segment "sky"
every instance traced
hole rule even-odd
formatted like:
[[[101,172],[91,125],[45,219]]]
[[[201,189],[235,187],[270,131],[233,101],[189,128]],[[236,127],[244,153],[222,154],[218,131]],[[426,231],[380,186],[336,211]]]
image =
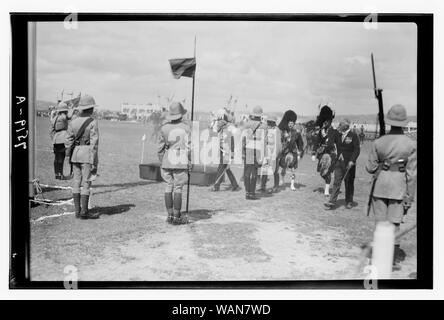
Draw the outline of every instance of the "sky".
[[[374,96],[370,54],[374,53],[378,88],[382,88],[385,108],[400,102],[405,106],[409,115],[416,115],[416,86],[417,32],[415,24],[401,23],[378,23],[377,29],[366,29],[363,23],[348,22],[194,21],[148,21],[144,22],[78,22],[78,29],[65,29],[62,22],[39,22],[37,26],[37,99],[54,101],[61,91],[93,95],[100,109],[119,110],[122,103],[165,103],[167,98],[174,95],[173,100],[185,100],[185,106],[188,110],[191,105],[192,78],[174,79],[167,59],[193,57],[195,35],[197,39],[196,52],[195,111],[213,111],[225,106],[231,95],[237,100],[236,111],[251,111],[253,107],[259,105],[267,112],[284,111],[291,108],[301,115],[313,115],[317,113],[319,103],[330,103],[338,114],[376,114],[378,106]]]

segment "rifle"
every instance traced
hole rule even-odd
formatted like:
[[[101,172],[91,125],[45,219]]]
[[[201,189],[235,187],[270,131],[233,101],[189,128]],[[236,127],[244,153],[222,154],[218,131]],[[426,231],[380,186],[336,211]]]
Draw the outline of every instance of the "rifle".
[[[380,136],[385,135],[385,124],[384,117],[383,104],[383,100],[382,93],[383,89],[378,88],[376,82],[376,77],[375,73],[374,60],[373,53],[371,53],[372,70],[373,76],[374,91],[376,99],[378,100],[378,106],[379,110],[378,115],[380,127]]]
[[[382,169],[382,167],[383,166],[379,165],[377,170],[374,174],[372,179],[372,183],[370,192],[367,204],[367,216],[369,216],[372,203],[373,195],[376,182],[379,175]]]

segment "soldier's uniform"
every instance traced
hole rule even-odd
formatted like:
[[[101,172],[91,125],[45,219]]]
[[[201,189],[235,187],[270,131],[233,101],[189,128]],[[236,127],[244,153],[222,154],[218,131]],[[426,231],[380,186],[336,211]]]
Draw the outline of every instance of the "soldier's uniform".
[[[93,97],[86,95],[81,98],[78,108],[80,112],[79,116],[69,123],[65,145],[68,151],[67,154],[70,158],[73,168],[73,181],[72,190],[76,213],[76,217],[84,219],[95,219],[99,217],[97,214],[91,214],[88,210],[88,204],[90,192],[91,180],[92,175],[96,174],[98,166],[98,153],[99,135],[98,122],[94,119],[87,125],[81,137],[76,141],[74,139],[85,121],[91,118],[93,108],[97,106]]]
[[[287,169],[291,169],[292,172],[290,186],[291,190],[295,191],[296,189],[294,185],[296,176],[295,176],[294,171],[298,166],[299,157],[300,158],[303,156],[304,148],[304,143],[301,135],[295,128],[290,128],[282,132],[282,150],[280,160],[280,166],[282,169],[281,175],[283,180]]]
[[[408,123],[407,116],[404,106],[399,105],[394,105],[387,114],[385,122],[392,126],[391,131],[387,134],[375,140],[371,149],[366,167],[367,172],[377,175],[372,196],[372,204],[376,222],[381,221],[388,221],[394,224],[396,232],[399,231],[404,213],[404,208],[408,208],[414,199],[416,188],[417,158],[417,149],[415,141],[404,135],[402,128]],[[395,242],[395,258],[399,256],[400,252],[399,247],[399,238]]]
[[[314,156],[315,154],[314,160],[318,159],[317,171],[325,181],[324,195],[329,197],[329,189],[336,159],[336,146],[334,143],[335,138],[338,133],[331,125],[331,123],[334,118],[334,112],[328,105],[324,105],[321,109],[315,123],[316,126],[320,127],[316,141]]]
[[[272,116],[267,119],[267,134],[265,150],[265,155],[263,163],[261,169],[261,192],[266,192],[266,184],[269,176],[273,175],[274,179],[274,188],[270,191],[274,192],[278,191],[279,187],[279,157],[282,151],[281,132],[277,125],[277,117]]]
[[[55,155],[54,164],[55,179],[63,179],[64,177],[63,170],[64,166],[65,152],[65,144],[64,144],[67,132],[68,126],[68,120],[67,115],[68,109],[65,103],[61,102],[56,109],[56,113],[51,119],[50,136],[52,140],[53,144],[53,150]]]
[[[316,158],[318,159],[317,170],[325,182],[324,196],[329,196],[329,189],[335,165],[337,153],[336,146],[334,142],[336,137],[338,133],[336,129],[331,126],[327,128],[320,129],[317,138],[316,153]]]
[[[239,186],[234,175],[229,167],[229,163],[234,156],[234,136],[233,131],[237,129],[231,123],[232,119],[231,115],[227,114],[224,110],[220,110],[219,113],[218,118],[215,123],[213,129],[216,131],[219,142],[219,164],[217,172],[216,177],[215,183],[211,190],[214,191],[219,191],[225,172],[226,173],[230,181],[232,187],[232,191],[236,191],[240,190]]]
[[[184,224],[188,222],[186,215],[181,215],[182,197],[182,190],[184,185],[188,180],[188,171],[190,167],[191,131],[190,124],[183,120],[183,116],[186,112],[181,103],[175,102],[170,105],[169,112],[166,116],[167,122],[161,126],[158,141],[158,154],[161,165],[161,175],[167,185],[166,186],[164,195],[165,205],[168,213],[167,222],[174,224]]]
[[[244,164],[244,182],[247,200],[254,200],[258,199],[255,194],[258,170],[263,160],[265,152],[267,129],[267,124],[262,121],[263,112],[261,107],[258,106],[254,108],[249,120],[244,126],[242,136],[242,149]]]

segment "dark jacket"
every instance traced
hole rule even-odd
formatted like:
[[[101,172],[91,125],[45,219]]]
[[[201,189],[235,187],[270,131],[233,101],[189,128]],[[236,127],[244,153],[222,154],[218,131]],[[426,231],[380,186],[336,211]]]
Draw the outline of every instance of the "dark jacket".
[[[332,127],[328,128],[326,133],[324,136],[322,128],[319,130],[316,141],[316,149],[318,157],[319,158],[325,153],[330,153],[328,154],[336,153],[336,147],[335,142],[336,137],[339,133],[337,130]]]
[[[303,152],[304,148],[304,143],[301,134],[294,129],[290,129],[292,130],[284,131],[281,136],[282,137],[282,141],[283,153],[286,154],[290,152],[296,154],[300,153],[298,152]]]
[[[335,143],[337,148],[337,152],[338,160],[343,160],[346,165],[349,161],[353,161],[355,164],[360,152],[360,144],[359,139],[357,135],[353,130],[349,130],[344,139],[342,139],[342,133],[339,131],[335,137]]]

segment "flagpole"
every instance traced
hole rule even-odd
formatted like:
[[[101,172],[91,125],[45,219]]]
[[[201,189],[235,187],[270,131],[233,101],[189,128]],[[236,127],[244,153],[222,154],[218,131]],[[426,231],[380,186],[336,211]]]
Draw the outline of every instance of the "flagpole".
[[[193,74],[192,87],[192,92],[191,111],[191,125],[193,125],[194,113],[194,100],[195,82],[195,78],[197,66],[197,62],[195,60],[195,69]],[[186,210],[187,214],[189,211],[189,201],[190,189],[190,185],[191,167],[188,171],[187,193],[187,197]],[[196,58],[196,37],[195,35],[194,44],[194,58]],[[189,152],[191,153],[191,149]],[[191,158],[189,161],[191,162]]]
[[[145,133],[142,138],[142,149],[141,156],[141,160],[140,164],[143,164],[144,153],[144,149],[146,137]]]

